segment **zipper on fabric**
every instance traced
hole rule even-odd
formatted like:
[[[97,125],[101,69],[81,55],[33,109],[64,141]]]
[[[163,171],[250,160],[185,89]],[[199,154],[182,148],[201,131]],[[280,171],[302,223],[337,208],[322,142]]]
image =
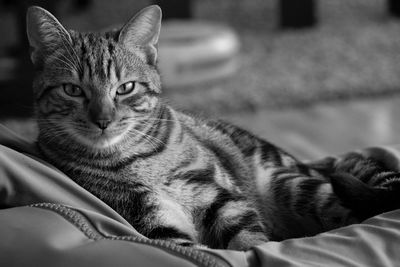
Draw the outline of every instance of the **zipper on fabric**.
[[[180,255],[199,266],[210,267],[231,266],[220,258],[203,251],[189,247],[184,247],[169,241],[164,240],[148,239],[141,236],[115,236],[107,237],[100,233],[81,212],[70,207],[61,204],[47,203],[37,203],[29,206],[39,208],[50,210],[57,213],[62,216],[76,227],[90,239],[95,240],[107,239],[108,240],[120,240],[137,243],[154,246]]]

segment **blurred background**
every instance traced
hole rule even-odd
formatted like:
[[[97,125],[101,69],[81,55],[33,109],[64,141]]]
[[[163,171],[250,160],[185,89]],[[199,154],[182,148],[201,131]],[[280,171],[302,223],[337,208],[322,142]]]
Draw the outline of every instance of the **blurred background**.
[[[158,4],[162,7],[164,16],[163,27],[159,43],[160,67],[164,88],[164,96],[175,108],[214,118],[222,118],[248,129],[282,147],[301,159],[313,159],[331,154],[337,154],[369,146],[399,144],[400,137],[400,2],[396,0],[166,0],[122,0],[116,1],[100,0],[30,1],[0,0],[0,122],[29,139],[34,139],[36,131],[32,117],[32,96],[31,92],[32,68],[27,51],[29,47],[25,35],[25,18],[26,8],[31,5],[39,5],[51,11],[65,27],[82,31],[97,31],[121,25],[142,8],[150,4]]]

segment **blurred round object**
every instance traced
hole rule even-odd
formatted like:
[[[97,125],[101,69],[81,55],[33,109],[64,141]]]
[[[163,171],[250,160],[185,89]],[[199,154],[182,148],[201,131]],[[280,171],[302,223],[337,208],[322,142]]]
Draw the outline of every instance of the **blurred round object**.
[[[173,88],[191,86],[220,79],[234,74],[238,66],[237,57],[239,49],[239,41],[235,33],[229,28],[222,25],[207,22],[176,20],[164,22],[161,31],[159,43],[159,66],[164,87]]]

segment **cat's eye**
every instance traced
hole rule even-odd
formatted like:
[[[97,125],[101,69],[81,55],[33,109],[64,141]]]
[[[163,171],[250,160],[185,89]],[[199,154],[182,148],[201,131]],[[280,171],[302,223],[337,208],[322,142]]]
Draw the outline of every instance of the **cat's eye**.
[[[129,94],[133,92],[136,86],[136,83],[134,82],[128,82],[118,87],[116,93],[119,95],[125,95]]]
[[[83,90],[78,86],[71,84],[63,84],[63,89],[66,94],[70,96],[76,97],[83,96]]]

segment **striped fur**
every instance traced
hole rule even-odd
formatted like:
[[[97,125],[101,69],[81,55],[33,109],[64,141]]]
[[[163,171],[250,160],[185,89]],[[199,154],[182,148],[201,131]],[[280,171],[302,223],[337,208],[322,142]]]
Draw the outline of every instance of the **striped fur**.
[[[398,174],[386,170],[377,163],[358,155],[341,161],[332,159],[321,165],[307,166],[280,149],[240,128],[227,123],[203,120],[176,111],[160,100],[160,77],[157,70],[155,49],[158,37],[161,14],[158,8],[153,6],[142,11],[121,30],[101,34],[66,31],[57,20],[45,10],[35,7],[28,11],[28,37],[33,48],[32,57],[37,72],[34,85],[37,119],[40,131],[37,143],[45,159],[60,169],[80,185],[100,198],[123,216],[139,231],[150,238],[174,240],[183,245],[200,243],[212,248],[226,248],[243,250],[263,242],[313,234],[355,222],[399,205],[380,205],[375,203],[373,212],[367,212],[362,204],[383,200],[389,203],[399,186]],[[134,92],[124,95],[117,93],[127,82],[135,82]],[[65,83],[79,86],[76,97],[65,92]]]

